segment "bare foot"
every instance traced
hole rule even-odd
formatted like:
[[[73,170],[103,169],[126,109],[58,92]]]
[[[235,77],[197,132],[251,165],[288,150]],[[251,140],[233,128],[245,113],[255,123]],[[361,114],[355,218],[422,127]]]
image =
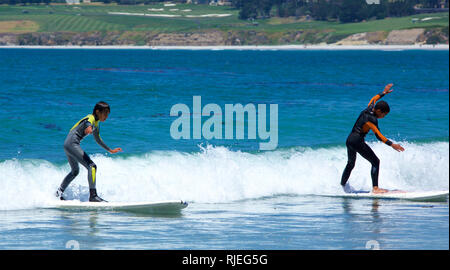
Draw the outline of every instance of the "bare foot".
[[[383,189],[379,188],[376,186],[374,188],[373,186],[372,193],[378,194],[376,193],[385,193],[389,191],[387,189]]]

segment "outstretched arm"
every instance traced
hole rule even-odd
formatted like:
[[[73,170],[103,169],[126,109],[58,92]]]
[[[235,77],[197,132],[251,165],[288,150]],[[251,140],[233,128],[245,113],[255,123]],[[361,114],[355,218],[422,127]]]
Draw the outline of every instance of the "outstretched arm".
[[[376,125],[371,122],[368,122],[364,125],[366,125],[373,131],[377,138],[379,140],[385,143],[390,146],[393,144],[393,143],[384,136],[383,136],[379,130]]]
[[[374,96],[370,101],[368,105],[368,107],[370,106],[374,106],[378,100],[382,98],[385,95],[392,92],[394,90],[390,88],[394,85],[391,83],[387,85],[386,84],[384,91]]]
[[[391,141],[381,134],[381,133],[377,127],[377,126],[370,122],[367,122],[366,124],[374,133],[379,140],[390,146],[397,151],[400,152],[404,151],[404,149],[400,144],[396,144]]]
[[[123,150],[121,148],[117,148],[113,149],[109,148],[103,141],[100,136],[99,132],[99,128],[97,128],[93,133],[95,139],[98,144],[104,148],[108,152],[113,154]]]

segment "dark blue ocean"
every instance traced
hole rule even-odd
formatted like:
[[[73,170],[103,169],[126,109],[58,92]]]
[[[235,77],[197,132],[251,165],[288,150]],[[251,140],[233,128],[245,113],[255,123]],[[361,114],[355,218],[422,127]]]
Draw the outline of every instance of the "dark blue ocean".
[[[0,249],[65,249],[69,240],[77,241],[81,249],[366,249],[366,244],[376,241],[381,249],[449,249],[449,202],[422,203],[406,201],[332,198],[320,195],[342,193],[339,182],[347,160],[345,141],[357,117],[373,96],[382,91],[386,84],[394,83],[393,92],[382,98],[390,104],[391,112],[378,122],[382,134],[407,149],[400,154],[381,142],[370,132],[366,139],[381,161],[380,187],[410,191],[449,190],[449,50],[338,50],[282,50],[159,50],[107,49],[0,49],[0,196]],[[112,108],[108,119],[99,126],[102,139],[111,148],[122,147],[123,153],[107,154],[90,135],[82,141],[82,147],[97,165],[97,190],[108,201],[131,202],[183,199],[191,204],[177,217],[144,216],[123,212],[74,212],[45,209],[62,180],[70,169],[62,146],[69,129],[80,119],[90,113],[98,100],[108,102]],[[260,144],[270,140],[261,136],[257,128],[256,137],[249,136],[251,120],[234,121],[235,128],[244,127],[244,138],[225,138],[226,104],[252,106],[266,105],[266,112],[256,110],[258,124],[263,117],[277,145],[274,150],[262,150]],[[209,103],[221,110],[215,116],[223,137],[194,139],[195,121],[204,127],[213,114],[195,113],[193,97],[201,97],[201,110]],[[370,164],[359,156],[349,182],[357,189],[371,189]],[[86,200],[89,193],[86,170],[81,166],[81,172],[65,192],[72,199]],[[189,122],[189,139],[175,139],[170,128],[177,119]],[[170,112],[175,104],[184,104],[189,114],[171,116]],[[270,104],[277,105],[277,111],[271,110]]]

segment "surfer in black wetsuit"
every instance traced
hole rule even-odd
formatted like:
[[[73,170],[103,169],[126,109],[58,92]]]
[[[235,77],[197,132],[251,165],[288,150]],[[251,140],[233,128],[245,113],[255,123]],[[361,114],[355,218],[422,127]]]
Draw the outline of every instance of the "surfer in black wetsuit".
[[[99,129],[99,122],[104,122],[107,118],[110,112],[110,106],[105,102],[98,102],[95,106],[92,114],[90,114],[80,120],[73,126],[68,134],[64,143],[64,150],[67,156],[71,170],[71,172],[66,176],[57,191],[56,196],[62,200],[65,200],[62,196],[64,191],[70,183],[79,173],[79,167],[78,163],[82,164],[88,171],[88,180],[90,192],[89,202],[98,202],[105,201],[97,195],[96,188],[96,174],[97,166],[81,148],[80,143],[83,139],[83,138],[92,133],[97,143],[110,153],[116,153],[123,150],[120,148],[110,149],[103,141],[100,136]]]
[[[341,178],[341,184],[343,187],[345,192],[351,192],[351,189],[347,182],[350,176],[351,172],[355,165],[356,157],[357,152],[372,164],[371,172],[372,184],[373,186],[372,193],[383,193],[388,191],[378,187],[378,182],[379,166],[380,162],[378,158],[369,146],[365,142],[365,135],[371,130],[373,131],[378,139],[399,152],[404,151],[404,149],[401,145],[393,143],[381,134],[378,128],[378,119],[384,118],[389,113],[390,109],[388,103],[383,101],[376,102],[385,95],[392,92],[391,88],[394,84],[388,84],[382,93],[378,94],[371,99],[366,109],[361,112],[353,127],[351,132],[347,139],[346,143],[348,156],[348,161]]]

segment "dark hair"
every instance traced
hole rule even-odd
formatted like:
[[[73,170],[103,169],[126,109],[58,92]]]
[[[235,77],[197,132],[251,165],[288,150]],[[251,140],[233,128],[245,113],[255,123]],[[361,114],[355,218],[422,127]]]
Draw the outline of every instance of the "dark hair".
[[[375,110],[379,110],[383,113],[388,113],[390,112],[390,108],[387,102],[383,101],[379,101],[378,104],[377,102],[374,108]]]
[[[97,109],[100,113],[106,111],[110,112],[110,108],[109,104],[105,103],[107,102],[99,101],[101,102],[98,102],[95,106],[93,110],[93,114],[96,120],[98,119],[98,116],[96,114]]]

